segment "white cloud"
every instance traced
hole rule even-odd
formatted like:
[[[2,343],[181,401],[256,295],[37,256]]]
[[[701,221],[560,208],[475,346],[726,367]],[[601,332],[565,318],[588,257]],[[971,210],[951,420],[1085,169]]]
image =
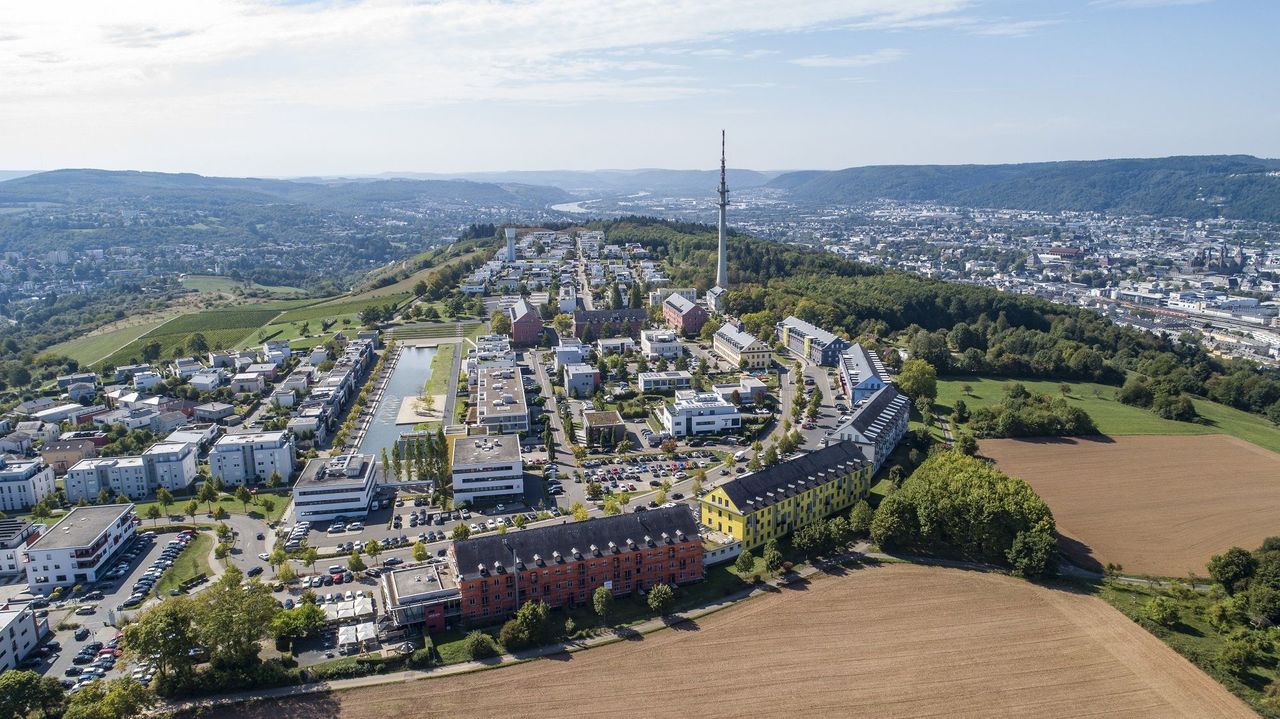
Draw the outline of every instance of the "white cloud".
[[[1090,5],[1108,7],[1131,8],[1149,8],[1162,7],[1185,6],[1204,4],[1214,0],[1091,0]]]
[[[168,103],[239,103],[291,101],[329,107],[407,103],[433,104],[491,100],[563,102],[577,94],[577,100],[674,98],[700,92],[698,79],[673,66],[621,61],[618,51],[667,48],[714,58],[735,51],[705,44],[743,34],[788,33],[828,28],[857,21],[925,19],[966,6],[968,0],[811,0],[802,4],[769,0],[622,0],[605,4],[590,0],[439,0],[432,2],[393,0],[281,4],[251,0],[204,0],[194,3],[165,0],[73,0],[15,4],[4,12],[4,42],[0,42],[0,115],[20,103],[78,103],[84,107],[152,100]]]
[[[823,68],[841,68],[864,67],[889,63],[900,59],[906,55],[905,50],[889,48],[862,54],[842,56],[836,56],[821,54],[795,58],[788,61],[792,64],[804,67]]]
[[[976,22],[966,28],[970,33],[978,35],[1013,37],[1020,37],[1042,28],[1058,24],[1056,20],[999,20],[986,22]]]

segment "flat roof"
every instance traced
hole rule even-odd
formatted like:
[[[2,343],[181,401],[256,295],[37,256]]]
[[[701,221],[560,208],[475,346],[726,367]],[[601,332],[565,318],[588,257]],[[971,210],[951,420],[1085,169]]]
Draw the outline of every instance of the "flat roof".
[[[273,442],[277,443],[282,441],[285,433],[282,431],[275,431],[272,432],[236,433],[223,435],[215,444],[216,447],[239,444],[250,444],[262,442]]]
[[[376,472],[377,464],[373,455],[350,454],[330,457],[316,458],[308,461],[295,485],[295,490],[314,485],[350,484],[363,486]]]
[[[452,465],[479,463],[490,461],[514,461],[520,459],[520,453],[518,437],[514,435],[485,435],[481,436],[459,437],[454,444]]]
[[[0,542],[7,542],[22,535],[32,524],[26,520],[9,518],[0,519]]]
[[[44,550],[83,547],[92,543],[96,538],[124,516],[133,511],[134,503],[76,507],[52,527],[38,540],[30,546],[30,550]]]
[[[450,593],[458,590],[457,578],[446,562],[436,562],[397,569],[385,575],[387,579],[386,585],[389,590],[389,605],[394,606],[419,598],[427,598],[436,593]]]

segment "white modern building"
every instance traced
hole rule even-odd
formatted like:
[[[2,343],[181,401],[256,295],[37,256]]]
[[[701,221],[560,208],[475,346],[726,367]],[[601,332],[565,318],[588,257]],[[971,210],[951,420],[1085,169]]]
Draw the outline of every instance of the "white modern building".
[[[197,476],[197,448],[194,443],[160,442],[143,451],[142,458],[147,469],[149,489],[153,490],[162,487],[171,492],[182,492],[190,488]]]
[[[738,430],[741,426],[741,417],[737,408],[714,393],[699,393],[692,390],[677,391],[674,404],[660,409],[658,415],[666,431],[674,437],[715,433]]]
[[[55,492],[54,470],[41,458],[15,460],[0,457],[0,510],[9,513],[13,513],[25,511]]]
[[[25,571],[22,561],[22,554],[28,544],[35,541],[45,529],[45,525],[32,523],[22,519],[0,519],[0,577],[21,576]]]
[[[141,456],[123,456],[82,459],[69,469],[64,479],[64,487],[69,501],[75,503],[82,500],[94,502],[103,490],[111,497],[122,495],[138,501],[150,494],[145,464]]]
[[[842,353],[837,367],[842,387],[852,404],[856,404],[866,399],[890,383],[889,375],[877,354],[856,343],[849,349]]]
[[[69,502],[76,503],[82,499],[91,502],[96,501],[101,491],[105,490],[111,496],[123,495],[134,500],[146,498],[162,487],[172,492],[187,491],[197,477],[197,458],[196,445],[190,443],[162,442],[149,447],[142,455],[83,459],[68,469],[64,482],[64,488]]]
[[[832,431],[832,437],[826,442],[847,441],[853,442],[861,447],[864,455],[873,462],[872,473],[877,472],[907,432],[910,407],[907,397],[891,386],[884,386],[855,408],[850,419]]]
[[[689,371],[677,370],[671,370],[663,372],[644,372],[636,374],[640,392],[672,392],[692,388],[692,375]]]
[[[13,609],[0,610],[0,672],[16,669],[21,661],[38,645],[42,637],[49,632],[47,619],[37,618],[34,611],[29,605],[18,605]]]
[[[220,477],[226,486],[263,483],[276,471],[286,482],[292,476],[294,468],[295,447],[291,433],[283,431],[257,433],[227,434],[216,441],[209,453],[210,472],[212,477]]]
[[[600,385],[600,374],[594,366],[583,363],[566,364],[563,370],[564,388],[566,396],[573,398],[584,398],[592,396]]]
[[[651,361],[661,358],[672,360],[684,355],[684,348],[677,334],[670,330],[646,330],[641,333],[640,347],[643,356]]]
[[[110,567],[110,558],[135,535],[134,504],[113,504],[74,508],[35,542],[29,545],[25,552],[26,573],[30,592],[44,594],[59,586],[83,585],[99,580]]]
[[[590,347],[579,340],[571,337],[562,337],[554,350],[554,363],[553,368],[556,373],[561,372],[566,364],[585,363]]]
[[[492,434],[509,434],[529,431],[529,414],[521,377],[517,368],[503,367],[482,368],[478,373],[477,384],[477,424],[485,428]]]
[[[523,468],[518,437],[510,436],[462,436],[454,440],[451,469],[451,477],[455,504],[472,503],[479,499],[515,498],[524,494]]]
[[[333,520],[337,518],[362,518],[367,514],[373,497],[376,492],[380,470],[374,455],[349,454],[310,460],[304,468],[298,481],[293,487],[293,506],[296,519],[315,522]]]

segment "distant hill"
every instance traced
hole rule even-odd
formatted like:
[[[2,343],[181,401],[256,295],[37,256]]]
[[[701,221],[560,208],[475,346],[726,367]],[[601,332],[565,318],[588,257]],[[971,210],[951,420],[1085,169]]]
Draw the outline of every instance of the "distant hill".
[[[520,183],[555,187],[575,193],[628,193],[643,192],[684,195],[713,194],[719,182],[719,170],[691,170],[638,169],[634,170],[560,171],[516,171],[445,174],[441,173],[386,173],[381,176],[421,179],[459,179],[477,182]],[[739,189],[762,186],[779,173],[730,168],[727,172],[727,181],[731,188]]]
[[[127,199],[205,207],[233,204],[270,204],[289,203],[336,209],[355,209],[386,202],[427,201],[513,207],[541,207],[570,199],[569,194],[558,188],[451,180],[387,180],[320,183],[270,179],[209,177],[186,173],[181,174],[83,169],[66,169],[28,175],[0,182],[0,204],[49,203],[84,205],[114,200]]]
[[[766,183],[770,187],[786,190],[794,201],[817,204],[853,204],[880,199],[940,203],[959,206],[1061,211],[1066,210],[1180,216],[1195,219],[1219,217],[1280,222],[1280,160],[1240,156],[1185,156],[1150,159],[1125,159],[994,165],[970,165],[870,166],[823,172],[808,171],[785,173]]]

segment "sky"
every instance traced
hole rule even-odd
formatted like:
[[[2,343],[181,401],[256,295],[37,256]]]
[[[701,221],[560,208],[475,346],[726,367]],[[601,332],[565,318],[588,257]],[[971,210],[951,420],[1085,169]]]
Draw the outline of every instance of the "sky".
[[[263,176],[661,167],[710,169],[718,164],[719,131],[727,130],[730,166],[760,169],[832,169],[873,164],[982,163],[1228,153],[1280,157],[1279,0],[330,0],[326,1],[174,0],[0,0],[0,170],[88,167]]]

